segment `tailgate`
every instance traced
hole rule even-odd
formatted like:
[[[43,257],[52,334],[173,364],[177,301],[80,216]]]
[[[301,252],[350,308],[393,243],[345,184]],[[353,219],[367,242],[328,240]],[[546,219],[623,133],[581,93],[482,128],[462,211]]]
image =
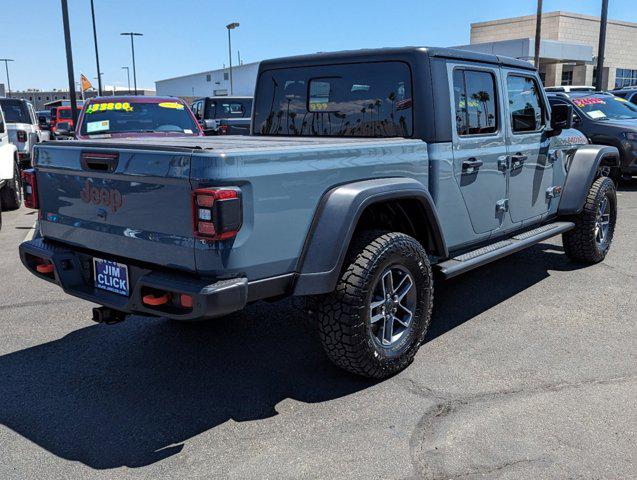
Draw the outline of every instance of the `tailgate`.
[[[74,141],[57,145],[45,145],[37,147],[36,173],[41,219],[41,232],[44,237],[109,255],[157,264],[189,271],[195,271],[190,176],[190,150],[173,151],[133,148],[93,147]]]

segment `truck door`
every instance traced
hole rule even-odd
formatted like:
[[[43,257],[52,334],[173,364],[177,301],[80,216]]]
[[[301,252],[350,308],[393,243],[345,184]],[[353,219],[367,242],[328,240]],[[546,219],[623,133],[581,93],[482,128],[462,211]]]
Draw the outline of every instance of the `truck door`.
[[[506,172],[503,168],[506,164],[507,151],[503,123],[503,105],[498,90],[500,72],[498,68],[481,67],[464,65],[449,65],[452,69],[451,82],[455,123],[453,130],[454,174],[470,217],[473,229],[476,234],[482,234],[498,229],[504,220],[504,205],[506,194]]]
[[[512,221],[517,222],[538,218],[548,211],[549,204],[546,193],[553,183],[553,166],[548,157],[548,152],[550,141],[545,132],[546,126],[547,108],[536,77],[506,70],[507,120],[508,139],[509,199],[509,208]]]

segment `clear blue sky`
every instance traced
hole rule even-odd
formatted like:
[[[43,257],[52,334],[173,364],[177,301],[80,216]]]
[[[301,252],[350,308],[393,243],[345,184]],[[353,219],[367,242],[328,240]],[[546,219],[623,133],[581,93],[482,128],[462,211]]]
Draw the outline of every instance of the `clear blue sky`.
[[[371,47],[417,45],[448,46],[469,43],[470,23],[535,13],[536,0],[325,0],[318,1],[298,0],[95,0],[101,64],[105,84],[126,85],[125,71],[120,68],[131,64],[129,40],[118,33],[125,31],[140,31],[146,36],[136,39],[136,58],[139,87],[154,87],[155,80],[222,67],[227,61],[227,35],[224,26],[232,21],[241,22],[241,27],[233,32],[234,59],[238,49],[245,63],[273,57],[313,52]],[[43,89],[67,87],[63,32],[59,0],[1,0],[0,56],[16,59],[10,66],[12,89],[38,88]],[[89,0],[69,0],[73,52],[76,75],[83,70],[91,80],[96,76]],[[559,10],[598,15],[602,0],[544,0],[544,12]],[[610,0],[610,18],[637,22],[636,0]],[[0,71],[0,83],[6,83],[3,67]]]

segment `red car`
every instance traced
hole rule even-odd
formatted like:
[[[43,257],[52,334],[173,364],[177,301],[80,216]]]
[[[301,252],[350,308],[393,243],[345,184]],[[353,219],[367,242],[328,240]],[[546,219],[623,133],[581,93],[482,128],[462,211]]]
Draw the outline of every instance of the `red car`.
[[[128,96],[111,96],[107,97],[96,97],[87,101],[84,106],[78,120],[78,126],[75,130],[75,137],[79,139],[100,138],[117,138],[147,136],[179,137],[188,136],[202,136],[203,132],[187,104],[178,98],[170,97]]]
[[[70,128],[73,128],[73,122],[71,108],[70,106],[60,106],[56,107],[52,107],[51,112],[50,127],[52,134],[56,134],[57,124],[59,123],[68,122]],[[82,108],[79,104],[78,109]]]

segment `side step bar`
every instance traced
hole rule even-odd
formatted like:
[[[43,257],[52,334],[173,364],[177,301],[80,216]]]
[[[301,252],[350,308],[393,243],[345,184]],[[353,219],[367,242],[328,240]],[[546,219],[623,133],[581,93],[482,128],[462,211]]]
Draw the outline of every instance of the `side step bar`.
[[[440,271],[444,279],[448,279],[484,265],[529,247],[552,237],[570,230],[574,228],[575,224],[571,222],[555,222],[534,229],[494,243],[473,251],[468,252],[440,263],[436,266]]]

